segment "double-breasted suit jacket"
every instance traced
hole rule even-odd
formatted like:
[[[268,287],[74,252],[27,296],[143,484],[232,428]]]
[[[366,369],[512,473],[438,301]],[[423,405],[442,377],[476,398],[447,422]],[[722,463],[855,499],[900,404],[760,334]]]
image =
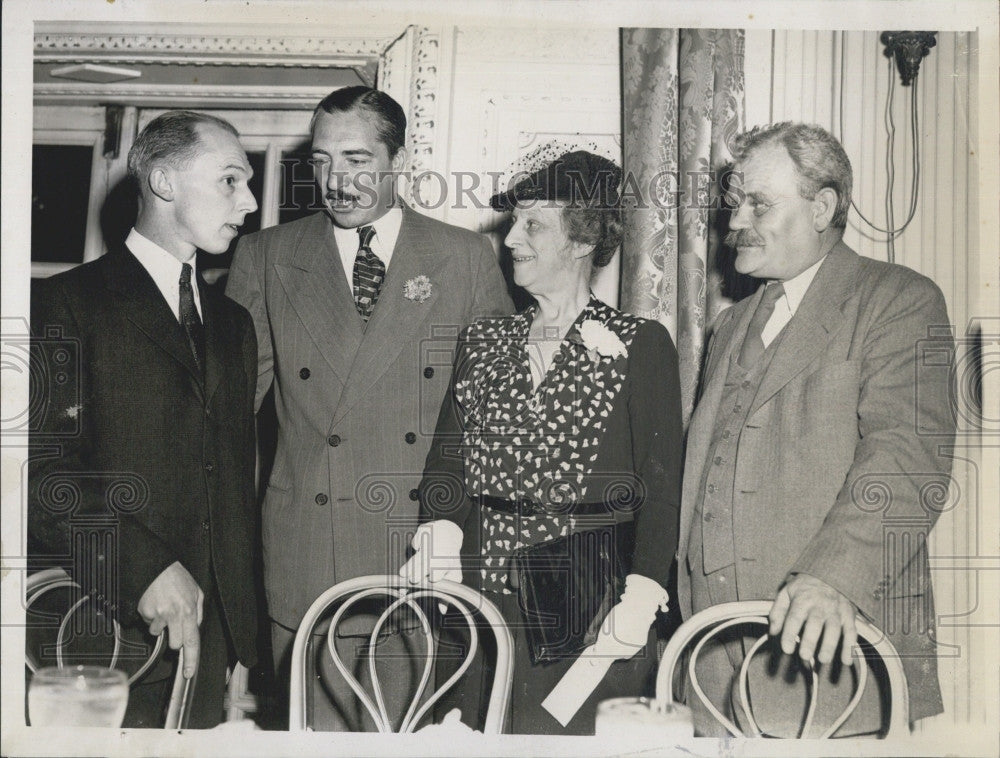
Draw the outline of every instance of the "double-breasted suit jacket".
[[[426,217],[404,206],[401,227],[376,307],[366,326],[358,314],[327,214],[320,213],[242,238],[229,277],[227,293],[251,311],[259,339],[258,404],[273,383],[278,421],[278,437],[274,464],[264,500],[263,535],[267,597],[272,619],[294,629],[313,600],[336,582],[366,574],[395,573],[406,556],[402,532],[414,529],[418,514],[417,489],[443,397],[449,384],[454,348],[460,329],[478,316],[510,313],[512,306],[491,246],[483,236]],[[426,277],[430,288],[414,286],[419,277]]]
[[[821,265],[797,311],[784,330],[764,374],[737,444],[732,512],[737,599],[772,599],[792,572],[813,575],[839,591],[888,634],[902,657],[909,681],[911,716],[914,720],[942,710],[936,671],[933,609],[925,537],[936,518],[947,487],[951,460],[940,447],[951,444],[954,422],[949,403],[950,335],[937,336],[949,324],[944,300],[936,284],[907,268],[862,258],[840,242]],[[701,481],[710,461],[712,437],[732,354],[739,350],[762,290],[720,315],[708,352],[700,399],[690,424],[683,486],[679,551],[679,601],[685,618],[702,609],[691,606],[691,571],[699,569],[701,555],[688,554]],[[894,542],[897,527],[909,533]]]
[[[30,540],[37,552],[64,556],[84,548],[86,555],[73,555],[80,584],[122,621],[140,623],[135,607],[148,586],[167,567],[179,560],[206,594],[206,606],[219,600],[238,658],[249,667],[255,662],[257,630],[253,559],[257,522],[254,488],[254,439],[253,403],[256,375],[256,338],[250,317],[242,307],[203,285],[200,294],[205,331],[206,367],[202,378],[184,331],[147,271],[123,246],[90,263],[33,284],[31,325],[35,340],[34,363],[48,381],[32,387],[33,429],[28,511]],[[109,539],[71,543],[71,533],[85,519],[95,519],[114,533]],[[225,642],[213,646],[221,651],[220,676],[225,676]],[[202,670],[208,645],[202,640]]]

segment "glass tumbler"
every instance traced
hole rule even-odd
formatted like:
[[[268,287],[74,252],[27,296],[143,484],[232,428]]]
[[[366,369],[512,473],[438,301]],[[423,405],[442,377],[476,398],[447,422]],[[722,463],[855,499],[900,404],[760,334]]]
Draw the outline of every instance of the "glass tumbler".
[[[79,665],[70,667],[51,667],[39,669],[34,675],[29,685],[28,704],[29,719],[32,726],[83,726],[120,727],[127,707],[129,690],[125,673],[117,670],[94,666]]]

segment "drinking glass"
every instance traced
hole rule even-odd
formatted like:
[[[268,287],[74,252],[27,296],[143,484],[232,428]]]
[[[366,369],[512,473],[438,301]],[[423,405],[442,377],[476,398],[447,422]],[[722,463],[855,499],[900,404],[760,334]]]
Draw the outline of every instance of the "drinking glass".
[[[634,743],[667,745],[693,738],[693,719],[690,709],[683,705],[674,703],[662,704],[650,698],[642,697],[622,697],[601,701],[597,706],[595,732],[596,736],[618,740],[622,745]]]
[[[34,675],[29,685],[28,700],[29,719],[32,726],[84,726],[121,727],[127,705],[129,691],[125,672],[94,666],[79,665],[65,668],[51,667],[39,669]]]

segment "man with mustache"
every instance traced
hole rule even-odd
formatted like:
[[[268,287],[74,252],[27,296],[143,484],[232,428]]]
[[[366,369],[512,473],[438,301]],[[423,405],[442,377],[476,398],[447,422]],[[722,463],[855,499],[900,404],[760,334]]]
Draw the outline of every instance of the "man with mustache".
[[[256,516],[254,489],[254,397],[257,349],[253,324],[245,309],[199,282],[194,270],[196,251],[224,254],[256,202],[247,184],[253,173],[234,127],[224,120],[193,112],[171,111],[155,118],[141,131],[128,155],[128,169],[139,195],[138,216],[126,240],[97,260],[33,284],[31,306],[35,372],[52,379],[45,387],[32,384],[33,452],[29,468],[29,550],[36,558],[70,555],[72,573],[99,612],[129,627],[144,625],[154,635],[165,632],[171,648],[184,648],[184,677],[197,675],[189,726],[208,729],[221,721],[227,666],[238,660],[250,667],[255,663],[257,613],[253,575]],[[131,688],[124,726],[161,727],[170,690],[172,662],[166,661]],[[81,540],[77,528],[88,519],[113,533],[107,540]]]
[[[361,86],[338,89],[319,102],[311,119],[312,161],[326,211],[249,236],[239,242],[226,293],[247,307],[255,321],[259,343],[258,404],[273,384],[278,418],[277,448],[263,507],[265,578],[275,660],[280,669],[288,661],[296,627],[315,598],[337,582],[368,574],[395,574],[407,557],[391,544],[406,546],[402,535],[416,528],[419,509],[417,489],[451,371],[451,362],[458,332],[478,316],[509,314],[512,306],[492,248],[482,235],[433,220],[410,209],[396,194],[397,173],[404,168],[406,117],[398,103],[383,92]],[[316,729],[362,729],[354,698],[335,671],[328,679],[337,707],[327,713],[328,695],[318,691],[313,723]],[[392,692],[406,692],[408,641],[394,634],[380,649],[388,660],[396,653]],[[370,622],[343,630],[345,645],[367,644]],[[286,691],[284,670],[279,677],[279,691]]]
[[[679,603],[684,617],[718,604],[738,600],[774,600],[768,619],[774,642],[752,669],[750,693],[760,729],[768,733],[796,737],[807,705],[807,669],[819,669],[818,709],[810,736],[831,725],[851,696],[857,614],[885,630],[902,658],[909,684],[910,719],[917,720],[943,710],[936,672],[933,607],[925,538],[938,512],[927,492],[947,492],[951,459],[939,450],[951,443],[955,425],[949,406],[948,366],[953,347],[950,335],[944,299],[936,284],[908,268],[860,257],[841,241],[851,200],[852,169],[842,146],[820,127],[785,122],[741,134],[735,147],[738,206],[733,210],[727,242],[737,250],[736,270],[765,281],[757,293],[722,313],[713,329],[697,406],[688,433],[678,557]],[[711,701],[746,728],[746,716],[734,704],[733,685],[747,646],[737,639],[707,645],[696,672]],[[872,733],[880,728],[878,689],[871,681],[859,708],[836,735]],[[691,693],[699,733],[726,734]]]

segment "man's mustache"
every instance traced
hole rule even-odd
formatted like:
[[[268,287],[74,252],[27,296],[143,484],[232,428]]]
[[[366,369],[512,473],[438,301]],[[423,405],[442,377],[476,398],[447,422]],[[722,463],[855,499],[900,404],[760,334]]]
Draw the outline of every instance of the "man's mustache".
[[[332,201],[346,201],[351,202],[359,200],[359,196],[342,192],[334,191],[330,191],[325,194],[325,199]]]
[[[733,248],[743,247],[762,246],[764,243],[762,239],[749,230],[739,230],[727,233],[725,240],[726,245]]]

